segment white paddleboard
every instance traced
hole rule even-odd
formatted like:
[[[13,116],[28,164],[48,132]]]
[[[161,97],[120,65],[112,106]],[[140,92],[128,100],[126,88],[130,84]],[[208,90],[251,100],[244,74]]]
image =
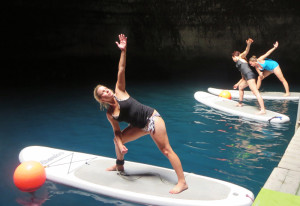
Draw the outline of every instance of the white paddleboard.
[[[194,94],[194,98],[198,101],[206,105],[225,112],[235,115],[240,116],[259,121],[263,121],[273,123],[284,123],[290,121],[290,119],[288,116],[275,112],[268,110],[266,110],[266,114],[261,115],[257,114],[259,111],[258,107],[246,105],[244,103],[242,107],[237,107],[238,102],[224,98],[213,95],[206,92],[199,91]]]
[[[284,96],[285,93],[283,92],[260,92],[261,95],[263,99],[270,100],[299,100],[300,96],[300,92],[290,92],[290,96]],[[232,97],[232,98],[237,99],[239,98],[239,90],[232,90],[222,89],[212,88],[208,88],[208,92],[210,93],[218,96],[223,90],[226,90],[230,92]],[[256,99],[256,96],[250,91],[244,91],[244,99]]]
[[[150,205],[189,206],[250,206],[254,197],[252,192],[244,188],[231,183],[191,173],[184,173],[188,184],[190,188],[178,194],[170,194],[169,192],[177,182],[177,177],[174,170],[150,165],[127,161],[125,163],[125,174],[121,174],[116,171],[106,171],[105,169],[115,164],[115,159],[95,155],[76,152],[40,146],[30,146],[23,149],[19,155],[20,162],[33,160],[41,163],[45,166],[46,174],[48,180],[96,193],[127,201]]]

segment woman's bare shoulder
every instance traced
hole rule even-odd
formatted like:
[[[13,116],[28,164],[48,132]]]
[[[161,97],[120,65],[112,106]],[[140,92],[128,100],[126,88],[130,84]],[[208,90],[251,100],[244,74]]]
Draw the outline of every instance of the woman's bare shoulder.
[[[115,93],[115,97],[120,100],[124,100],[129,98],[131,96],[127,93],[126,89],[125,91],[121,91],[116,89]]]

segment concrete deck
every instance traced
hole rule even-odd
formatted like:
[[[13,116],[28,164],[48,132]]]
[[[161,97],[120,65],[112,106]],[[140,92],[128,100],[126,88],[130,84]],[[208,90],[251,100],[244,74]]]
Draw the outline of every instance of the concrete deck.
[[[291,194],[300,196],[300,187],[299,189],[300,181],[300,130],[299,128],[290,142],[281,160],[278,165],[273,171],[264,186],[264,188],[277,191]]]
[[[282,158],[277,167],[275,167],[268,179],[256,198],[252,206],[300,206],[300,129],[299,125],[300,113],[300,102],[299,100],[298,112],[295,129],[295,133],[288,146]]]

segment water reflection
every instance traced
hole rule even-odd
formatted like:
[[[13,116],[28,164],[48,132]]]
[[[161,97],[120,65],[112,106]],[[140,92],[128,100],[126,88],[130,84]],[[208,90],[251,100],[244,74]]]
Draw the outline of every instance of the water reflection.
[[[195,119],[194,123],[199,132],[198,138],[192,139],[185,145],[194,150],[208,160],[210,166],[214,167],[214,171],[227,176],[227,179],[234,179],[235,182],[243,182],[246,180],[257,182],[256,177],[258,170],[266,170],[266,168],[271,171],[278,163],[285,148],[288,143],[286,132],[289,128],[290,123],[284,124],[271,124],[267,122],[259,122],[228,114],[211,108],[197,102],[194,106]],[[268,102],[270,110],[277,111],[284,114],[290,113],[288,101],[281,101],[279,105]]]
[[[16,202],[20,204],[20,205],[27,206],[40,206],[44,204],[49,198],[49,193],[45,186],[44,186],[37,190],[38,191],[28,193],[24,192],[21,193],[19,197],[17,197]]]
[[[139,204],[136,204],[123,201],[114,199],[80,190],[74,189],[70,189],[69,187],[55,184],[55,183],[49,181],[45,181],[47,182],[39,189],[35,192],[31,193],[23,193],[23,191],[16,200],[17,203],[24,206],[41,206],[49,200],[56,201],[53,199],[58,199],[58,198],[68,194],[77,195],[81,196],[82,197],[88,197],[93,199],[97,202],[99,202],[97,204],[101,205],[105,204],[106,205],[127,206],[139,206]],[[75,205],[82,205],[85,203],[82,203],[82,204],[78,202],[79,203]]]

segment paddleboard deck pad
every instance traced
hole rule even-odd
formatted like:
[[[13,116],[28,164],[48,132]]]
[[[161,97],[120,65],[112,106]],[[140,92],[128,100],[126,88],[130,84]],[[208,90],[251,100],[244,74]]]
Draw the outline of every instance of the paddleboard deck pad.
[[[169,192],[177,183],[177,177],[175,171],[167,168],[128,161],[125,162],[125,172],[111,171],[106,171],[107,168],[115,164],[115,159],[89,154],[39,146],[30,146],[23,149],[19,155],[20,162],[29,161],[38,161],[44,165],[46,172],[46,176],[48,180],[77,188],[99,194],[127,201],[150,205],[159,205],[212,206],[220,205],[225,206],[250,206],[254,197],[252,192],[244,188],[234,184],[220,180],[190,173],[184,173],[189,188],[179,194],[170,194]]]
[[[224,98],[213,95],[206,92],[199,91],[194,94],[194,98],[198,101],[206,105],[233,115],[241,116],[247,118],[259,121],[261,121],[273,123],[284,123],[290,121],[290,119],[288,116],[275,112],[268,110],[266,110],[266,114],[261,115],[256,113],[260,112],[259,111],[258,107],[256,107],[244,104],[243,104],[242,108],[237,106],[238,102]]]
[[[260,92],[261,95],[263,99],[270,100],[299,100],[300,96],[300,92],[290,92],[290,96],[284,96],[285,93],[283,92]],[[212,88],[208,88],[208,92],[215,95],[219,96],[222,91],[225,90],[229,91],[231,94],[232,98],[237,99],[239,99],[239,90],[232,90],[222,89]],[[256,96],[250,91],[244,91],[244,99],[256,99]]]

